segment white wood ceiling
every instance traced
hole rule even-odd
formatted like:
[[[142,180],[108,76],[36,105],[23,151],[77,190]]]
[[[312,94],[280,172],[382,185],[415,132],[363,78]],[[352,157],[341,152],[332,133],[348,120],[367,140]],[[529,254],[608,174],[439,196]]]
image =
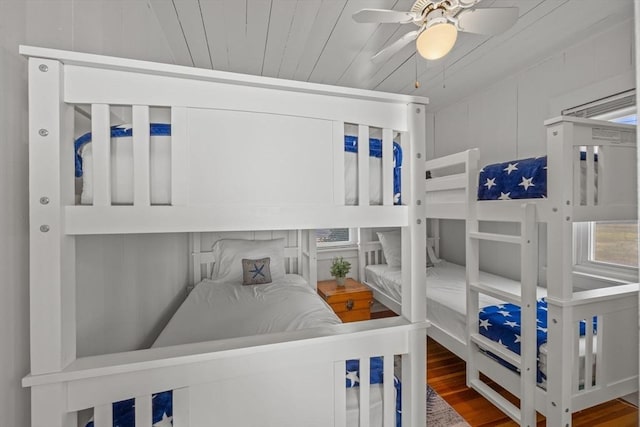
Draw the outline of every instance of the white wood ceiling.
[[[633,14],[633,0],[483,0],[479,6],[486,7],[518,6],[519,18],[516,24],[503,34],[494,37],[460,34],[452,52],[439,61],[427,61],[416,55],[413,42],[384,63],[374,64],[369,60],[375,53],[407,32],[417,28],[412,24],[357,24],[352,19],[352,14],[363,8],[409,10],[414,0],[149,0],[150,8],[157,18],[170,46],[175,62],[179,64],[219,70],[391,92],[428,96],[434,109],[447,105],[497,80],[520,70],[591,33],[604,30],[608,26]],[[417,90],[414,86],[416,76],[421,85]]]

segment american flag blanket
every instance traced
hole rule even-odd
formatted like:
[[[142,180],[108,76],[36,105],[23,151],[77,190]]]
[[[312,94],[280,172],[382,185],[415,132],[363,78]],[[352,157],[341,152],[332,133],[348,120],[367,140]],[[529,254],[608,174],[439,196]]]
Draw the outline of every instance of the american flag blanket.
[[[166,391],[152,395],[152,427],[167,427],[172,426],[172,391]],[[112,404],[113,416],[113,427],[135,427],[135,398],[117,402]],[[346,360],[345,384],[347,388],[358,387],[360,382],[359,360]],[[374,357],[370,359],[370,384],[381,384],[383,381],[383,357]],[[401,400],[400,389],[400,383],[398,379],[394,377],[394,386],[396,390],[396,426],[400,427],[401,417],[400,404]],[[85,427],[94,427],[93,421],[89,421]]]
[[[546,198],[547,192],[547,156],[516,160],[488,165],[481,169],[479,175],[478,200],[502,200],[519,199]]]
[[[515,353],[520,354],[521,348],[520,342],[521,338],[521,308],[516,305],[508,303],[497,305],[484,307],[480,310],[479,317],[479,333],[492,340],[499,343]],[[537,359],[539,362],[540,348],[547,340],[547,301],[543,298],[537,301],[537,324],[536,328],[537,340]],[[537,377],[537,382],[541,383],[547,378],[538,368]],[[586,323],[583,320],[580,324],[580,336],[585,336]],[[515,367],[499,359],[499,362],[517,372]],[[593,324],[594,334],[596,331],[596,321],[594,317]],[[491,355],[497,359],[497,356]]]

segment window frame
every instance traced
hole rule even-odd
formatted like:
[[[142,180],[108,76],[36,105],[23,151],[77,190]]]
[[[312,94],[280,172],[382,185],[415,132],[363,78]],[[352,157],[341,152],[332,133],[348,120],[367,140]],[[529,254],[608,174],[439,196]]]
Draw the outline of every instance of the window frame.
[[[574,267],[577,272],[595,276],[604,276],[625,281],[636,281],[638,277],[638,267],[629,266],[601,261],[593,259],[594,248],[593,246],[595,222],[588,222],[574,223]]]
[[[594,260],[595,249],[594,245],[595,233],[595,221],[588,222],[574,223],[574,237],[573,241],[574,247],[573,256],[574,268],[576,272],[594,276],[604,276],[625,281],[638,281],[638,266],[629,266],[602,261]],[[635,90],[631,90],[564,111],[563,114],[576,115],[598,120],[613,121],[638,113],[637,105],[629,106],[629,105],[596,114],[588,115],[587,108],[614,102],[623,98],[631,96],[635,97]],[[614,222],[628,222],[626,221],[610,221]]]
[[[358,241],[358,234],[356,228],[346,227],[330,227],[332,228],[327,228],[328,230],[333,229],[347,228],[349,232],[349,241],[326,242],[322,242],[318,241],[316,236],[316,245],[318,250],[324,250],[341,249],[353,247],[357,247]]]

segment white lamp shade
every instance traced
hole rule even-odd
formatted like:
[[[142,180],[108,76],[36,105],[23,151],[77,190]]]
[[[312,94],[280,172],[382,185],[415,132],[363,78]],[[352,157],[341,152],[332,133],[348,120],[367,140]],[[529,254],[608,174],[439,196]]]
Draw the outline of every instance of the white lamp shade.
[[[452,23],[438,23],[427,28],[421,32],[416,41],[416,48],[420,55],[429,60],[434,60],[444,57],[453,47],[457,38],[457,29]]]

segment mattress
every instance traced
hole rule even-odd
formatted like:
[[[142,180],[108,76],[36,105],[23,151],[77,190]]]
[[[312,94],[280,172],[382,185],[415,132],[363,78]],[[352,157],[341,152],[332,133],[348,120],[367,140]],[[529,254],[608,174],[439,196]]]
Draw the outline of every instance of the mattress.
[[[150,195],[151,205],[167,205],[171,203],[171,125],[162,123],[150,123]],[[130,125],[120,125],[111,127],[111,187],[113,204],[133,204],[133,146],[132,129]],[[75,140],[75,176],[82,179],[82,188],[80,196],[80,204],[93,204],[93,165],[91,133],[87,133]],[[345,134],[345,205],[358,205],[358,137]],[[370,205],[382,205],[382,143],[380,139],[370,138],[369,177]],[[400,204],[402,151],[400,145],[394,142],[393,147],[394,204]]]
[[[479,171],[477,200],[501,200],[547,198],[547,156],[542,156],[486,165]],[[586,204],[587,172],[586,152],[580,152],[580,192],[581,204]],[[595,186],[594,202],[597,202],[597,178],[598,170],[597,163],[598,155],[594,154],[594,182],[591,184]]]
[[[466,342],[467,319],[466,314],[466,267],[442,260],[434,266],[427,268],[427,315],[429,320],[463,342]],[[365,268],[365,280],[371,285],[384,291],[400,301],[401,289],[401,268],[381,264],[379,265],[370,265]],[[514,293],[520,293],[520,283],[510,279],[484,272],[480,272],[480,282],[489,284],[502,290]],[[503,302],[487,295],[479,294],[479,306],[484,307],[497,305]],[[538,299],[546,296],[546,289],[538,287],[537,292]],[[539,368],[542,373],[546,374],[546,356],[541,362]],[[546,354],[546,343],[540,347],[540,352]]]

